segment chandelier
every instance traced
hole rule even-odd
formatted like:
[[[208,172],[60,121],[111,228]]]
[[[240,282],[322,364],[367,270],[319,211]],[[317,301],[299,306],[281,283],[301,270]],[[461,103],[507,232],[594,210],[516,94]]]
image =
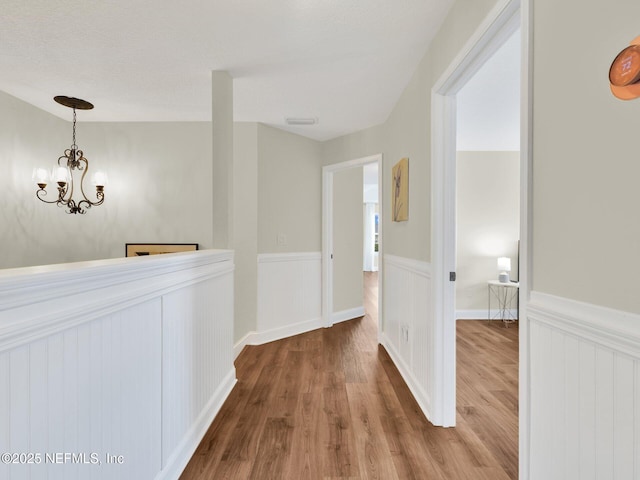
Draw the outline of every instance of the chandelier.
[[[73,109],[73,129],[72,144],[69,149],[65,150],[63,155],[58,158],[57,164],[50,172],[44,168],[35,168],[32,176],[39,188],[36,192],[37,198],[46,203],[54,204],[67,209],[68,214],[84,214],[90,207],[101,205],[104,201],[104,189],[107,182],[107,175],[101,172],[96,172],[90,181],[95,188],[95,200],[90,200],[84,192],[84,180],[88,172],[89,162],[84,156],[83,151],[79,149],[76,143],[76,109],[85,110],[93,109],[93,105],[87,101],[76,98],[64,96],[57,96],[53,99],[60,104]],[[57,184],[58,196],[53,200],[46,200],[47,193],[46,188],[49,179]],[[82,198],[74,199],[74,174],[81,177],[76,183],[76,187]]]

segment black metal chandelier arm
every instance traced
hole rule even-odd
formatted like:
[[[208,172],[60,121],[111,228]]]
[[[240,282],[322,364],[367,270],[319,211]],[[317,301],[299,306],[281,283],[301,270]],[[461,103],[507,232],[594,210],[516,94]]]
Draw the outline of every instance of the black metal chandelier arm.
[[[77,213],[82,214],[86,213],[86,211],[92,207],[91,203],[86,200],[81,200],[74,208],[74,209],[69,211],[68,213]],[[83,209],[83,204],[85,204],[85,206]]]
[[[55,203],[61,204],[62,202],[61,201],[62,197],[60,195],[60,191],[59,193],[59,197],[54,200],[47,200],[43,198],[43,197],[47,196],[47,192],[44,188],[40,188],[40,189],[36,191],[36,194],[37,198],[43,202],[51,204],[57,204]]]
[[[78,202],[78,208],[80,208],[80,206],[84,204],[87,209],[92,207],[90,206],[97,206],[101,205],[104,201],[104,193],[100,192],[97,192],[96,195],[98,199],[96,202],[92,201],[86,198],[83,199]]]
[[[83,214],[89,209],[93,206],[97,206],[101,205],[104,201],[104,192],[98,191],[96,193],[97,201],[94,202],[85,197],[83,200],[79,201],[76,208],[74,213],[78,213]],[[84,208],[82,207],[84,203]],[[84,197],[84,192],[83,195]]]
[[[84,190],[84,183],[85,177],[88,172],[88,160],[82,156],[77,162],[83,162],[85,167],[77,166],[78,170],[83,170],[83,172],[80,181],[80,188],[83,199],[77,204],[79,205],[83,203],[87,204],[87,208],[90,208],[90,206],[97,206],[103,203],[104,199],[104,192],[100,190],[97,190],[96,195],[97,201],[90,201]],[[81,151],[78,152],[82,153]]]
[[[67,212],[65,213],[70,214],[76,214],[78,213],[83,214],[86,212],[81,206],[82,201],[80,202],[76,205],[75,201],[71,199],[67,202],[60,205],[61,207],[65,207],[68,208]]]

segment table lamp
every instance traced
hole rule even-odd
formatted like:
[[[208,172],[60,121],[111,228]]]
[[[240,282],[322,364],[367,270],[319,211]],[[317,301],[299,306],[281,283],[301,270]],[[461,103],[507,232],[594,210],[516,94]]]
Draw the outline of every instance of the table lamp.
[[[499,257],[497,261],[498,271],[499,269],[499,281],[502,283],[510,283],[509,273],[511,269],[511,262],[509,257]]]

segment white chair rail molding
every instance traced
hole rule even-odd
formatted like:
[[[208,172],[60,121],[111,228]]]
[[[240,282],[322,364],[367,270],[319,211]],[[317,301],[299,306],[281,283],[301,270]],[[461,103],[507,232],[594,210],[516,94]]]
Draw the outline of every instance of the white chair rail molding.
[[[235,382],[233,359],[233,252],[220,250],[201,251],[14,269],[0,270],[0,479],[44,478],[55,479],[177,479]]]

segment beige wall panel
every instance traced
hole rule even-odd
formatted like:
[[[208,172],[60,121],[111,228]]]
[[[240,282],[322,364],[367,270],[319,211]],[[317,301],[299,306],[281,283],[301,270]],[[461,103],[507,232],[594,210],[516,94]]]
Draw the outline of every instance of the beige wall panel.
[[[254,123],[234,123],[234,137],[233,190],[234,194],[233,207],[233,214],[234,218],[233,227],[232,247],[234,251],[235,274],[234,281],[235,294],[234,313],[235,318],[234,327],[234,342],[238,342],[248,333],[256,330],[257,316],[257,261],[258,191],[258,125]]]
[[[486,314],[488,299],[487,280],[498,280],[497,257],[511,257],[511,279],[518,279],[518,249],[519,231],[520,153],[503,151],[497,152],[458,152],[456,178],[457,201],[456,210],[457,221],[456,282],[456,310],[480,310]]]
[[[322,173],[320,144],[313,140],[263,125],[258,125],[259,156],[258,167],[258,253],[313,252],[321,252],[322,194]]]
[[[364,236],[363,225],[363,167],[358,167],[335,172],[333,176],[333,203],[334,209],[333,240],[334,244],[333,255],[333,275],[334,279],[333,302],[333,312],[339,312],[363,306],[363,240]]]
[[[599,2],[536,0],[534,6],[534,63],[533,203],[533,290],[640,314],[637,273],[640,268],[640,224],[638,220],[640,164],[638,149],[638,129],[640,114],[640,100],[621,101],[611,95],[607,76],[612,59],[640,32],[637,20],[640,16],[640,3],[633,0],[615,0],[607,3]],[[581,39],[579,48],[574,47],[576,39]]]

